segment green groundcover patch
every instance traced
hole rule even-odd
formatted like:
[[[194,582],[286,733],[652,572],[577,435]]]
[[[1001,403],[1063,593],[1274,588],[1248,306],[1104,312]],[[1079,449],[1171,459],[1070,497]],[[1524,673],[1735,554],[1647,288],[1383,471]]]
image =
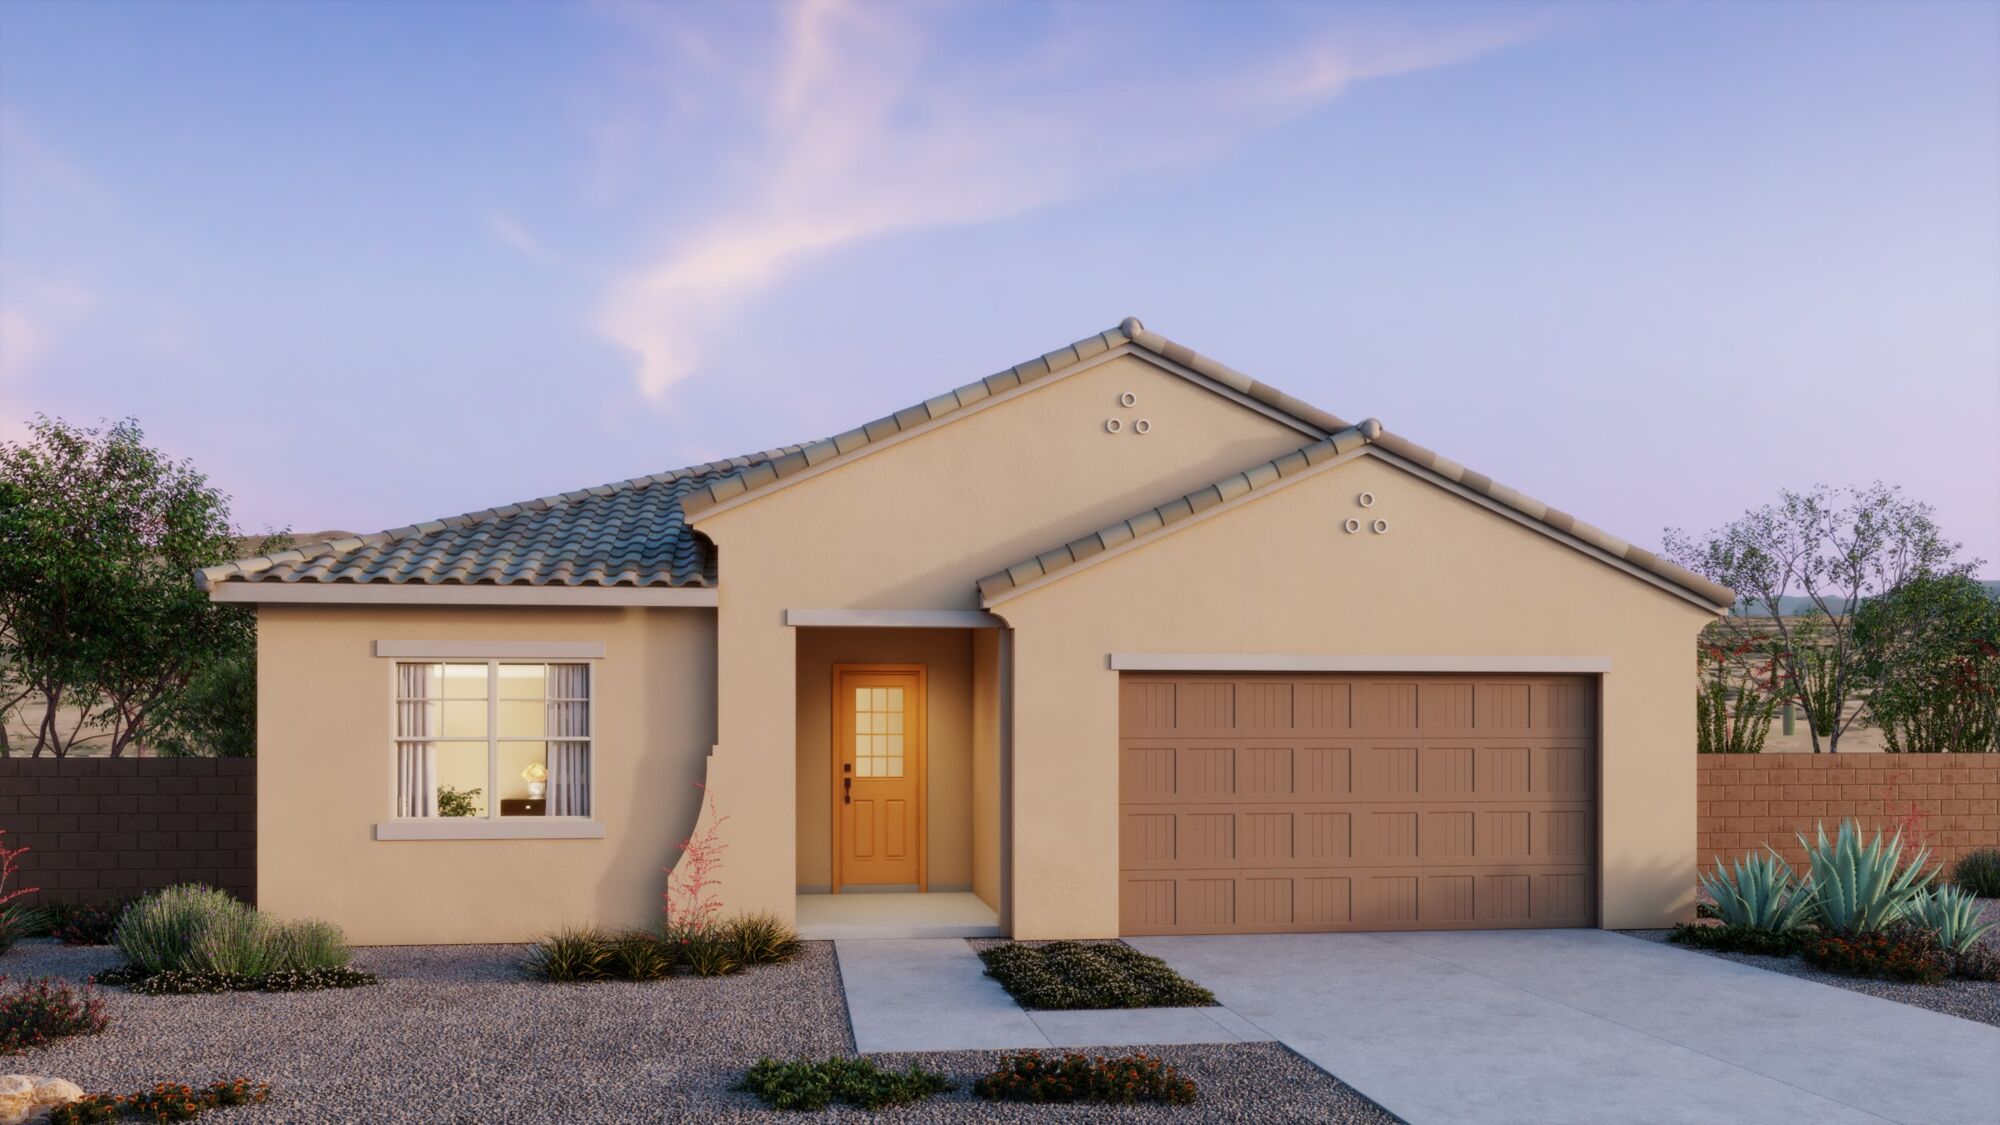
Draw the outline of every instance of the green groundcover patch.
[[[1009,943],[980,952],[987,974],[997,980],[1025,1009],[1064,1010],[1213,1006],[1218,1003],[1211,991],[1185,979],[1163,961],[1117,942],[1092,944],[1062,941],[1039,945]]]

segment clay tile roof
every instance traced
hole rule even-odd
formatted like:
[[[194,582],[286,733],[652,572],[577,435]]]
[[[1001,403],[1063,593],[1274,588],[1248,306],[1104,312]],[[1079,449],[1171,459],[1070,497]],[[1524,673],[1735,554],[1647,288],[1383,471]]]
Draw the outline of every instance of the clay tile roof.
[[[690,491],[800,451],[793,446],[498,507],[365,536],[350,537],[212,566],[196,571],[197,585],[206,590],[221,582],[406,583],[565,586],[715,586],[718,572],[712,544],[687,526],[680,502]]]

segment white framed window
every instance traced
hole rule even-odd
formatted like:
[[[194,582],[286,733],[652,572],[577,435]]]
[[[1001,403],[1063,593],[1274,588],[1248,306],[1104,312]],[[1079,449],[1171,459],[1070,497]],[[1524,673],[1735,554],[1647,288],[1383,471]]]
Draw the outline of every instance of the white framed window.
[[[558,818],[588,820],[593,811],[593,669],[589,663],[492,659],[400,661],[395,665],[395,819],[451,823],[470,829],[481,822]]]

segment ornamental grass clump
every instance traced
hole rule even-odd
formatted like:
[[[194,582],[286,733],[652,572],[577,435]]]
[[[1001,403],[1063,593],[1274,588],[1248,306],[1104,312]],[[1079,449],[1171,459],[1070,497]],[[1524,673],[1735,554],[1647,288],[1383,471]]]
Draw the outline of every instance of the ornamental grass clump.
[[[869,1111],[911,1104],[956,1088],[945,1075],[924,1070],[914,1062],[901,1072],[882,1069],[874,1061],[863,1058],[832,1058],[821,1061],[778,1061],[766,1057],[751,1067],[732,1089],[753,1094],[769,1108],[790,1111],[818,1111],[837,1101]]]
[[[1822,932],[1860,934],[1876,932],[1904,918],[1919,894],[1931,884],[1935,874],[1924,870],[1930,851],[1923,847],[1905,864],[1901,831],[1885,840],[1880,832],[1864,843],[1859,826],[1852,820],[1842,820],[1833,839],[1829,840],[1822,823],[1817,828],[1815,841],[1798,834],[1810,861],[1809,882],[1813,889],[1812,915]]]
[[[351,953],[338,926],[320,920],[277,921],[217,889],[196,885],[180,885],[144,897],[125,909],[113,938],[129,965],[99,977],[100,981],[130,985],[136,991],[162,993],[225,991],[294,991],[349,987],[374,982],[372,975],[347,967]]]
[[[1150,1103],[1179,1106],[1195,1104],[1199,1096],[1196,1084],[1159,1058],[1142,1054],[1113,1057],[1088,1057],[1074,1052],[1052,1059],[1032,1051],[1003,1057],[997,1069],[976,1081],[973,1091],[986,1100],[1035,1103],[1081,1103],[1107,1105],[1132,1105]]]

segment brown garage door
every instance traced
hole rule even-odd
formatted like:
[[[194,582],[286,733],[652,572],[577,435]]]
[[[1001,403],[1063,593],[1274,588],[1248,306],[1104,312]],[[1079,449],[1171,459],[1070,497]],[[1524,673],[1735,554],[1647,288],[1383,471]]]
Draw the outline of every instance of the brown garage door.
[[[1587,926],[1595,920],[1597,722],[1595,682],[1583,677],[1127,674],[1121,680],[1121,927],[1126,935],[1160,934]]]

